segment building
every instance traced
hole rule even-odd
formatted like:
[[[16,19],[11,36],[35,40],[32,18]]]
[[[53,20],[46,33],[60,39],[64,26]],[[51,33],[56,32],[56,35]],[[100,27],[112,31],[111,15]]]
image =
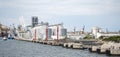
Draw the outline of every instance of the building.
[[[118,32],[111,32],[105,31],[107,32],[102,32],[102,29],[99,27],[93,27],[92,30],[92,34],[94,37],[95,38],[100,38],[101,36],[105,37],[116,36],[120,36],[120,33]]]
[[[38,23],[38,17],[34,16],[33,18],[32,16],[32,27],[35,27]]]
[[[8,36],[9,31],[9,27],[1,24],[0,22],[0,36]]]
[[[95,38],[100,38],[101,36],[105,37],[116,36],[120,36],[120,33],[115,32],[111,32],[107,33],[101,32],[102,33],[97,33],[97,37]]]
[[[50,23],[43,23],[43,22],[37,25],[29,31],[31,31],[31,34],[33,39],[37,39],[38,41],[38,39],[43,40],[47,40],[45,39],[49,40],[53,40],[58,39],[58,40],[60,39],[64,39],[67,35],[67,29],[64,28],[63,25],[60,24],[48,25]]]
[[[49,25],[49,23],[47,22],[43,22],[39,23],[37,22],[39,21],[34,19],[39,19],[35,17],[33,18],[32,19],[32,25],[26,26],[26,28],[24,28],[24,32],[20,33],[19,33],[21,38],[23,38],[30,39],[30,38],[34,40],[54,40],[59,39],[57,40],[62,39],[63,39],[67,37],[67,29],[63,27],[63,26],[62,22],[61,24],[57,24]]]
[[[91,32],[92,32],[94,38],[97,38],[97,33],[101,32],[101,28],[97,27],[93,27]]]
[[[67,37],[71,39],[77,40],[82,39],[86,36],[86,33],[83,33],[83,31],[76,31],[72,32],[67,32]]]
[[[57,24],[51,25],[48,27],[52,30],[52,34],[51,37],[53,39],[58,39],[56,38],[61,39],[65,39],[63,38],[67,37],[67,29],[63,27],[63,26],[62,22],[61,24]]]

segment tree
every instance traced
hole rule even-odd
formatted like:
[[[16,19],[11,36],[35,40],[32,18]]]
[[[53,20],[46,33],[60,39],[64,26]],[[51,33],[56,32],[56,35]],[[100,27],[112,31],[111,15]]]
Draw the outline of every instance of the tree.
[[[112,37],[104,38],[103,41],[109,41],[120,42],[120,36],[110,36]]]
[[[89,32],[83,39],[92,39],[92,37]]]

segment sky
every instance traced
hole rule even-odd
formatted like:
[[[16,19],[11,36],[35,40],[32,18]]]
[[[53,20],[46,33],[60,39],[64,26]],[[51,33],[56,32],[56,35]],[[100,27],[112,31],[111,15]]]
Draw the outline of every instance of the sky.
[[[110,31],[119,31],[120,29],[120,0],[0,0],[0,22],[5,25],[8,26],[12,25],[10,24],[15,24],[16,26],[21,24],[22,25],[30,25],[31,23],[31,17],[33,16],[37,16],[39,20],[39,22],[43,21],[44,22],[49,22],[49,24],[63,23],[65,28],[69,29],[67,30],[72,32],[75,26],[76,30],[81,30],[85,25],[85,31],[91,31],[92,27],[97,26],[102,28],[102,30],[104,30],[108,29]]]

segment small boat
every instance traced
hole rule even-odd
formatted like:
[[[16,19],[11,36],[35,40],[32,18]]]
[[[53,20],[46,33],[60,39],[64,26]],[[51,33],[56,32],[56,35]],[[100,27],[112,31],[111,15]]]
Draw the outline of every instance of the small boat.
[[[5,41],[8,39],[5,37],[2,39]]]
[[[9,34],[8,37],[8,39],[14,39],[13,35]]]

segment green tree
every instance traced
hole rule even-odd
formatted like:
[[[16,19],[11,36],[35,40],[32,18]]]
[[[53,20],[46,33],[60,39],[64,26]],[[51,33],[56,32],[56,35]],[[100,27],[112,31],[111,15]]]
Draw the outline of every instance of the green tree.
[[[92,37],[89,32],[83,39],[92,39]]]
[[[120,42],[120,36],[110,36],[112,37],[104,38],[103,41],[109,41]]]

